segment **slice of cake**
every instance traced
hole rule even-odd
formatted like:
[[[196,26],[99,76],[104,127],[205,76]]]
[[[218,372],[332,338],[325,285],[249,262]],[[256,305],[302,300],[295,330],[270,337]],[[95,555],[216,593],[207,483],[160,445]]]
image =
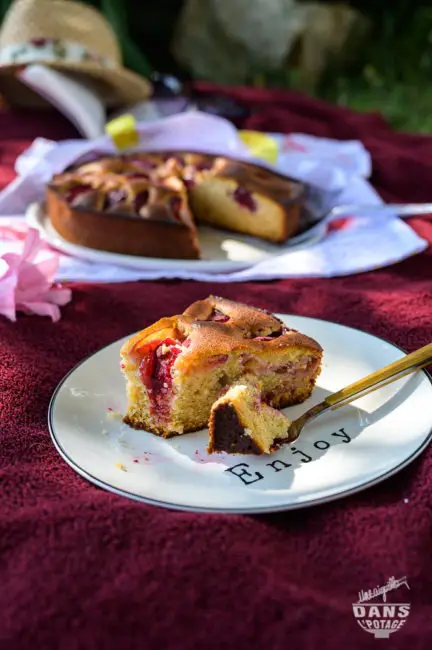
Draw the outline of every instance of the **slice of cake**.
[[[145,429],[165,437],[197,430],[206,426],[212,406],[232,384],[251,374],[258,378],[262,387],[262,397],[267,404],[279,408],[304,401],[310,395],[321,367],[322,348],[316,341],[296,331],[288,329],[278,318],[262,310],[221,298],[211,297],[192,304],[183,314],[162,319],[135,335],[123,345],[121,350],[122,366],[127,382],[128,406],[125,421],[133,427]]]
[[[271,453],[277,449],[284,440],[288,441],[288,429],[290,422],[281,412],[265,404],[261,398],[261,385],[253,378],[247,378],[247,380],[234,385],[220,398],[215,402],[211,410],[209,422],[209,444],[207,449],[208,453],[223,452],[234,454],[254,454]]]
[[[204,172],[199,182],[189,190],[190,205],[197,221],[225,229],[260,238],[275,243],[282,243],[299,230],[303,192],[302,186],[283,177],[256,166],[245,163],[226,160],[211,172]]]

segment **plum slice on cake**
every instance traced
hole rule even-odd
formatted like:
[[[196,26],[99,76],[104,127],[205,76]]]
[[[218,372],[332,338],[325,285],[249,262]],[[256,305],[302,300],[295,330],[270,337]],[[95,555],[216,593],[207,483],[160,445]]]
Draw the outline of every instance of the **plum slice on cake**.
[[[209,422],[209,436],[208,453],[226,452],[232,454],[269,454],[276,450],[284,442],[288,442],[288,430],[290,422],[282,412],[269,406],[262,401],[261,394],[262,389],[260,383],[251,377],[234,385],[221,397],[212,406]]]
[[[124,420],[134,428],[142,428],[165,437],[194,431],[207,426],[212,406],[232,385],[246,376],[254,375],[260,381],[262,400],[271,407],[280,408],[302,402],[310,396],[321,367],[322,349],[316,341],[294,330],[288,329],[283,322],[268,312],[222,298],[211,296],[204,300],[193,303],[183,314],[164,318],[130,338],[121,349],[121,365],[127,381],[128,408]]]

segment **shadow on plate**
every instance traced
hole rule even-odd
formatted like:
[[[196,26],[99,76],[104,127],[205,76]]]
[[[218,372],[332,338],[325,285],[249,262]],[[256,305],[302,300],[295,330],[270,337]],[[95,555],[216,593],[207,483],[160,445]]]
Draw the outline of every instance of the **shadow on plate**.
[[[233,486],[243,486],[253,489],[285,490],[292,484],[295,472],[307,464],[321,458],[331,447],[348,443],[358,436],[365,426],[367,420],[365,412],[353,406],[347,406],[342,412],[325,414],[307,427],[295,445],[285,445],[271,455],[265,454],[258,456],[251,455],[207,454],[206,449],[208,442],[207,429],[187,436],[175,438],[167,442],[175,449],[176,453],[188,457],[191,461],[201,464],[218,464],[223,466]],[[284,409],[284,413],[292,420],[315,404],[319,403],[332,392],[317,386],[311,398],[301,405]]]

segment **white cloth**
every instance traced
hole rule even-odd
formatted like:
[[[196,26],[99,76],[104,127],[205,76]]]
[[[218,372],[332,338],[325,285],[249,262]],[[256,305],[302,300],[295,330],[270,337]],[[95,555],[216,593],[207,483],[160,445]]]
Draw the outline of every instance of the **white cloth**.
[[[406,223],[392,215],[374,216],[350,214],[354,217],[345,228],[332,230],[322,240],[304,247],[286,251],[281,254],[256,263],[245,269],[228,273],[217,273],[183,270],[132,268],[110,264],[90,262],[61,253],[58,280],[116,282],[144,279],[174,278],[229,282],[260,280],[294,277],[328,277],[353,274],[386,266],[427,249],[428,243],[417,235]],[[279,143],[279,156],[275,166],[258,161],[286,175],[308,183],[314,187],[314,208],[319,211],[337,204],[378,204],[382,202],[367,180],[371,169],[370,156],[359,141],[342,142],[317,138],[302,134],[269,134]],[[115,148],[108,135],[92,141],[66,141],[58,143],[39,138],[16,161],[17,178],[0,193],[0,255],[14,247],[9,236],[2,237],[1,225],[22,227],[22,217],[30,203],[43,200],[45,185],[54,173],[58,173],[74,162],[94,153],[115,153]],[[172,116],[149,124],[138,124],[140,141],[137,151],[176,150],[205,151],[213,154],[230,155],[245,160],[255,160],[232,125],[223,119],[197,112]]]

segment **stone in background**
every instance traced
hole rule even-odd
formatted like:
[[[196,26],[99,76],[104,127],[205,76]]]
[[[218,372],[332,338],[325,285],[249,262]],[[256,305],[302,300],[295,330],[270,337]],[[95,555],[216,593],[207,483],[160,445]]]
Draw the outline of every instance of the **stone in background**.
[[[176,28],[172,48],[173,54],[179,64],[187,70],[192,77],[209,80],[217,83],[240,84],[253,82],[258,76],[276,72],[288,66],[295,71],[299,86],[314,88],[328,62],[340,55],[354,30],[364,32],[367,25],[366,19],[356,10],[344,4],[319,4],[315,2],[298,2],[294,0],[185,0]]]

